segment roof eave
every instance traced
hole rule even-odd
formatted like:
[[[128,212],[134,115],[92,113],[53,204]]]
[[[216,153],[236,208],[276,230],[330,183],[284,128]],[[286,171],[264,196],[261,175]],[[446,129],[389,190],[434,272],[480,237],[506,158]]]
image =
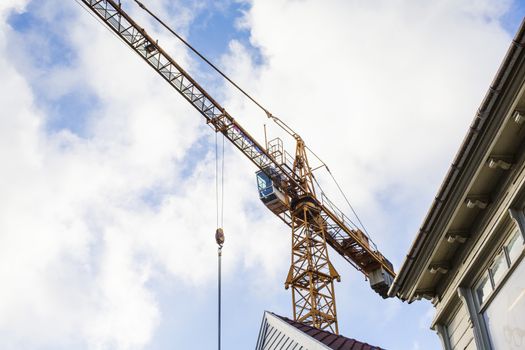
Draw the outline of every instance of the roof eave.
[[[459,175],[468,167],[477,165],[465,163],[472,151],[472,146],[481,130],[485,127],[487,116],[490,115],[500,96],[501,87],[505,84],[515,66],[517,55],[522,54],[525,43],[525,19],[524,19],[509,48],[487,92],[452,164],[449,169],[427,214],[395,279],[388,292],[389,297],[397,296],[403,300],[413,301],[413,293],[412,288],[407,288],[407,280],[412,279],[418,271],[414,267],[414,262],[424,246],[428,246],[431,241],[434,241],[440,237],[429,237],[429,234],[446,206],[451,204],[448,202],[450,193],[457,190]]]

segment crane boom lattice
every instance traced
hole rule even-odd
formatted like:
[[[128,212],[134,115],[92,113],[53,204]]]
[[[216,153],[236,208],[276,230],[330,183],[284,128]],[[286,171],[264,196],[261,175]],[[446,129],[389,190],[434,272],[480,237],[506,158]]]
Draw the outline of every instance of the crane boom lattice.
[[[294,319],[321,329],[328,329],[338,334],[337,319],[333,281],[341,278],[329,261],[327,244],[353,266],[367,276],[373,289],[384,298],[395,275],[392,264],[381,254],[369,237],[353,224],[351,220],[330,201],[322,190],[317,195],[312,178],[312,171],[308,164],[304,142],[297,134],[292,134],[298,142],[293,163],[288,161],[279,139],[262,146],[169,55],[165,52],[159,44],[122,9],[120,4],[112,0],[81,0],[100,20],[145,61],[198,111],[215,131],[221,133],[238,149],[258,167],[257,177],[260,200],[292,229],[292,258],[290,270],[284,286],[292,288]]]

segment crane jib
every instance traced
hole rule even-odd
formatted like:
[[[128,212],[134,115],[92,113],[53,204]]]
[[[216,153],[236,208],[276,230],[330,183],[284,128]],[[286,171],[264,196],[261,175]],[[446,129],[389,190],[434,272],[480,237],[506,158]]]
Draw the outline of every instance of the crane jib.
[[[296,187],[300,187],[291,173],[286,171],[269,156],[261,145],[242,128],[224,109],[221,105],[217,102],[175,61],[139,26],[122,10],[118,4],[111,0],[81,0],[90,8],[129,46],[137,53],[205,117],[206,121],[217,131],[222,133],[240,150],[262,170],[271,165],[282,175],[287,177]]]
[[[82,0],[113,32],[138,54],[203,115],[207,122],[216,132],[220,132],[255,164],[262,171],[272,179],[289,196],[307,192],[298,181],[298,176],[271,157],[267,150],[263,147],[226,112],[224,108],[216,101],[175,61],[138,25],[126,14],[114,0]],[[379,252],[371,247],[366,237],[347,225],[344,214],[327,200],[314,198],[322,211],[321,215],[326,222],[328,237],[326,242],[355,267],[369,277],[371,285],[375,274],[381,274],[380,283],[389,284],[395,274],[389,261]],[[277,215],[291,227],[289,211]],[[385,285],[381,285],[381,296],[386,295],[384,291]]]

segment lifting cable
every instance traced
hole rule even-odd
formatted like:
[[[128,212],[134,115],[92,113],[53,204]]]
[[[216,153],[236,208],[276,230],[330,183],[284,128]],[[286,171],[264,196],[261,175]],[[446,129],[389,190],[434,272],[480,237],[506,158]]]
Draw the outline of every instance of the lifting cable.
[[[217,329],[218,343],[218,350],[221,349],[221,284],[222,275],[221,277],[221,266],[222,250],[225,240],[223,228],[224,220],[224,145],[225,147],[224,139],[224,135],[222,135],[222,153],[219,157],[218,132],[215,133],[215,172],[216,206],[216,224],[217,228],[215,234],[215,239],[218,246],[218,283],[217,287],[218,293],[218,325]],[[220,158],[221,165],[219,168],[219,159]]]
[[[216,208],[216,224],[217,228],[223,227],[224,221],[224,167],[225,139],[224,135],[222,134],[221,154],[219,154],[219,150],[218,131],[215,134],[215,186]]]

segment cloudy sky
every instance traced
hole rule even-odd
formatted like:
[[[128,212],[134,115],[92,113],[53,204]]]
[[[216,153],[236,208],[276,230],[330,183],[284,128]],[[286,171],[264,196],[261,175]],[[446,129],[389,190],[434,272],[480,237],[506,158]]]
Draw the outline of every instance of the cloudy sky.
[[[45,0],[1,0],[0,9],[0,349],[208,349],[216,347],[216,283],[214,135],[201,116],[147,66],[75,1]],[[240,0],[142,0],[277,115],[294,127],[333,171],[382,252],[399,268],[421,221],[525,13],[523,0],[388,1]],[[290,260],[290,231],[257,200],[253,165],[231,146],[226,144],[224,226],[227,240],[223,260],[223,349],[253,349],[264,309],[291,317],[291,296],[283,287]],[[378,297],[359,274],[334,253],[330,254],[342,278],[336,289],[341,334],[390,349],[438,349],[438,337],[428,328],[433,312],[429,301],[407,304]],[[151,21],[129,0],[122,5],[261,142],[266,117],[196,60],[184,47]],[[333,199],[346,210],[343,200],[334,192]],[[269,135],[279,135],[278,130],[268,123]]]

